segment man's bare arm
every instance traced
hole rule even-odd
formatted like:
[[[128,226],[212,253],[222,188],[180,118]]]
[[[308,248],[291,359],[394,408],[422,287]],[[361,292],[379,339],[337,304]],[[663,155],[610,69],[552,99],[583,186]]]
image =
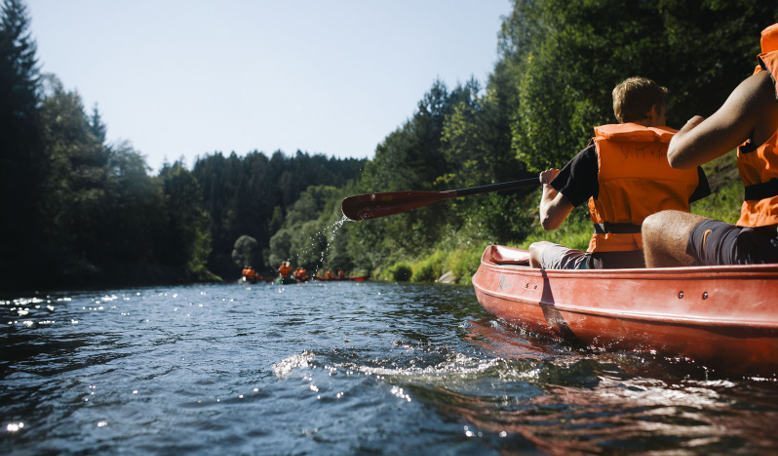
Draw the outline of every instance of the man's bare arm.
[[[539,207],[540,217],[540,222],[544,230],[553,230],[559,227],[566,220],[573,208],[573,206],[564,195],[553,188],[550,184],[559,172],[559,169],[550,169],[540,173],[539,178],[543,186],[541,199]]]
[[[769,108],[769,103],[775,100],[774,87],[768,73],[764,71],[752,76],[743,81],[730,95],[721,107],[707,119],[697,116],[693,117],[673,138],[668,148],[668,161],[673,168],[690,168],[707,162],[732,150],[751,137],[757,127],[760,116],[764,116],[765,108]]]

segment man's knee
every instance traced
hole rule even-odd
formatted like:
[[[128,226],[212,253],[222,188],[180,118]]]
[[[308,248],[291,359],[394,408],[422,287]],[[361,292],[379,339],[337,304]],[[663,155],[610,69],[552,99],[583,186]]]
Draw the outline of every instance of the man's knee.
[[[645,218],[642,224],[641,232],[644,239],[653,239],[663,232],[673,218],[678,216],[678,214],[683,214],[680,211],[668,210],[667,210],[652,214]]]
[[[682,211],[666,210],[651,215],[644,220],[642,226],[642,236],[647,267],[683,265],[691,265],[694,260],[686,252],[690,234],[695,226],[706,218]]]
[[[530,244],[528,249],[531,256],[538,258],[545,248],[549,246],[554,244],[547,241],[537,241]]]
[[[546,241],[538,241],[531,244],[528,248],[530,256],[530,266],[535,267],[541,267],[542,264],[543,252],[548,246],[553,245],[553,243]]]

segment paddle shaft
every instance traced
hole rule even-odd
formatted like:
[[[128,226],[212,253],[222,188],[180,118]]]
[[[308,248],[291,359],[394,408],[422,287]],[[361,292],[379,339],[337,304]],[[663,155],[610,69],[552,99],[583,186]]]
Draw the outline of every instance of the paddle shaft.
[[[525,188],[533,184],[539,184],[539,181],[537,177],[532,178],[512,181],[494,184],[489,184],[468,188],[443,191],[440,193],[452,193],[452,197],[460,197],[483,193],[504,191]]]
[[[432,204],[443,200],[483,193],[516,190],[539,184],[539,180],[535,178],[526,179],[494,184],[490,184],[474,187],[441,191],[410,191],[375,193],[356,195],[345,198],[341,204],[341,210],[348,219],[359,220],[381,217],[405,212]]]

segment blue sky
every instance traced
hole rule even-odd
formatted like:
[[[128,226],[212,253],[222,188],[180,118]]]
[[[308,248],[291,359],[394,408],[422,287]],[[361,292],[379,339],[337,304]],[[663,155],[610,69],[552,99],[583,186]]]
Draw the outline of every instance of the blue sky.
[[[129,140],[155,170],[164,162],[184,157],[190,167],[196,156],[216,151],[244,153],[257,149],[269,154],[279,149],[289,154],[299,150],[341,157],[373,157],[375,146],[412,114],[417,103],[437,77],[451,87],[473,76],[484,83],[497,58],[497,37],[502,17],[511,11],[510,0],[287,0],[27,0],[42,70],[56,74],[68,88],[79,91],[88,109],[96,102],[107,125],[109,141]]]

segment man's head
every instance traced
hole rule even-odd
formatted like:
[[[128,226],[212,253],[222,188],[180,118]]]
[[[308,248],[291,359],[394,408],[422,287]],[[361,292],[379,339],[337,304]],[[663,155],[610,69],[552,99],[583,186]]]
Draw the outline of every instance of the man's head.
[[[616,85],[612,92],[614,115],[620,123],[631,122],[648,124],[652,126],[660,126],[665,124],[666,106],[668,90],[664,87],[660,86],[650,79],[641,77],[631,77]]]

